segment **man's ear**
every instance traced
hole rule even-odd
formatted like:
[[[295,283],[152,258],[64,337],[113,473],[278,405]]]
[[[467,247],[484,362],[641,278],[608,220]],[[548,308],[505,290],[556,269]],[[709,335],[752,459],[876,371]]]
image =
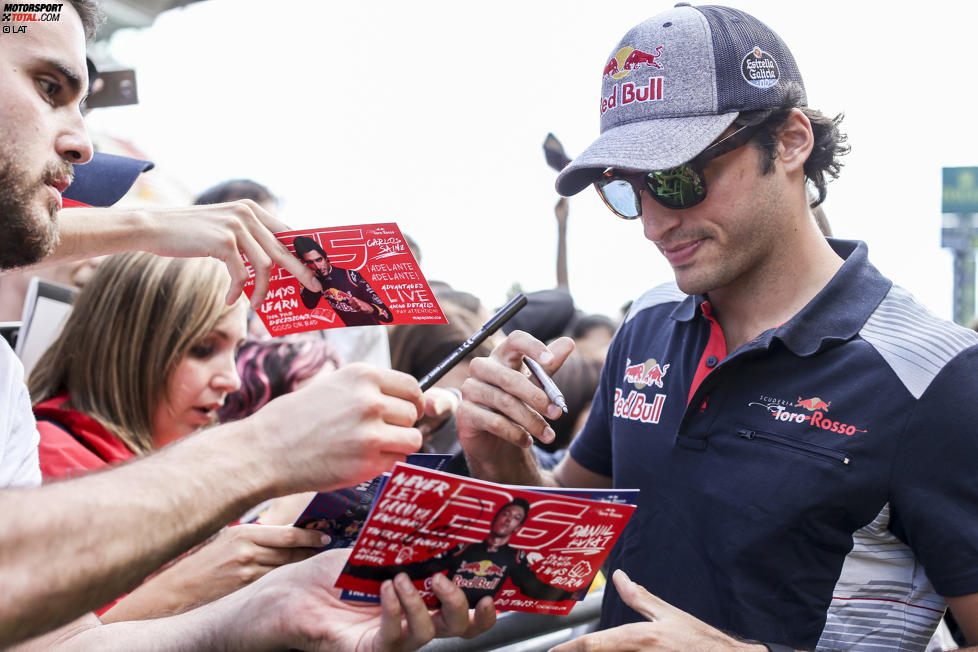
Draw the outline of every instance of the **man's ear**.
[[[796,171],[803,172],[804,165],[812,151],[814,143],[813,130],[810,122],[806,115],[798,108],[794,108],[779,131],[778,157],[785,168],[788,172]]]

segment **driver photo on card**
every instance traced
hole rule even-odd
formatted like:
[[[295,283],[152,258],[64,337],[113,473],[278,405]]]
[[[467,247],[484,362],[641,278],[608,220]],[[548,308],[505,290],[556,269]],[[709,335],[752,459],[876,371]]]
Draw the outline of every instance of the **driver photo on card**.
[[[530,567],[533,560],[528,554],[509,545],[509,540],[526,521],[529,515],[530,505],[526,499],[518,497],[501,506],[492,519],[489,532],[483,541],[478,543],[461,543],[426,560],[394,566],[372,566],[347,564],[343,572],[355,577],[377,580],[392,578],[403,571],[413,580],[426,579],[437,573],[443,573],[465,592],[471,606],[475,606],[486,594],[495,598],[508,578],[526,597],[539,600],[560,601],[578,598],[577,593],[552,586],[540,580]],[[398,560],[413,557],[413,550],[403,548],[398,554]]]
[[[346,326],[355,326],[385,324],[393,321],[393,313],[361,274],[354,270],[341,268],[331,264],[325,251],[313,238],[305,236],[297,236],[293,242],[295,253],[316,275],[323,288],[321,294],[301,287],[300,296],[305,307],[315,312],[323,298]]]

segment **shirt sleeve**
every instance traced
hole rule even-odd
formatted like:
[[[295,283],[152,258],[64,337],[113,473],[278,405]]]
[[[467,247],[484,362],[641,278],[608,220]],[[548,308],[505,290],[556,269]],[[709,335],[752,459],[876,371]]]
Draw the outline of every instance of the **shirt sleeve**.
[[[618,338],[617,334],[610,348],[602,369],[597,391],[594,397],[588,418],[582,430],[573,440],[569,448],[569,455],[580,465],[593,472],[609,477],[613,476],[611,429],[611,413],[615,392],[614,379],[609,369],[616,368],[610,361],[617,359],[616,355]]]
[[[41,484],[41,476],[38,459],[38,448],[39,435],[36,428],[27,387],[24,383],[24,370],[21,363],[5,340],[0,340],[0,403],[0,483],[0,488],[25,487],[33,487]]]
[[[978,451],[978,437],[975,430],[978,419],[978,402],[975,391],[978,374],[978,347],[972,347],[952,359],[936,377],[919,399],[898,445],[891,476],[891,531],[911,548],[937,591],[943,596],[957,596],[978,592]]]

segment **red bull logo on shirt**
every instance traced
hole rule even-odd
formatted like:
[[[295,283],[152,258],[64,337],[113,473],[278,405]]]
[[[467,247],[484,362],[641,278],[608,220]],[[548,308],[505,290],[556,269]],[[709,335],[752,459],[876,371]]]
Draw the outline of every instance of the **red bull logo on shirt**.
[[[613,406],[613,415],[617,417],[652,424],[658,424],[660,420],[667,394],[657,394],[650,402],[644,393],[632,389],[626,398],[620,388],[616,388]]]
[[[654,385],[663,389],[663,384],[662,380],[666,374],[670,364],[660,365],[655,358],[650,358],[643,363],[632,365],[630,359],[627,359],[624,380],[625,382],[633,384],[637,389],[642,389],[647,386]]]

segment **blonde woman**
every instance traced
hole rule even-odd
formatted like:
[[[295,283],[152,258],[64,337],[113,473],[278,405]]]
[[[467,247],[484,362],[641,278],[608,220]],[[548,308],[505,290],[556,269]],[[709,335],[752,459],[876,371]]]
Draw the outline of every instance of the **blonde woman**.
[[[61,335],[39,361],[28,380],[41,438],[39,449],[42,472],[46,480],[85,472],[146,454],[212,423],[227,395],[239,387],[234,355],[246,337],[246,303],[242,300],[229,307],[224,302],[229,280],[223,264],[213,259],[170,259],[136,251],[107,258],[80,295]],[[103,621],[133,620],[177,613],[224,595],[252,581],[276,567],[311,556],[321,543],[320,533],[288,527],[241,525],[225,528],[213,540],[152,577],[128,595],[99,611]],[[124,500],[125,496],[106,496],[106,500]]]

